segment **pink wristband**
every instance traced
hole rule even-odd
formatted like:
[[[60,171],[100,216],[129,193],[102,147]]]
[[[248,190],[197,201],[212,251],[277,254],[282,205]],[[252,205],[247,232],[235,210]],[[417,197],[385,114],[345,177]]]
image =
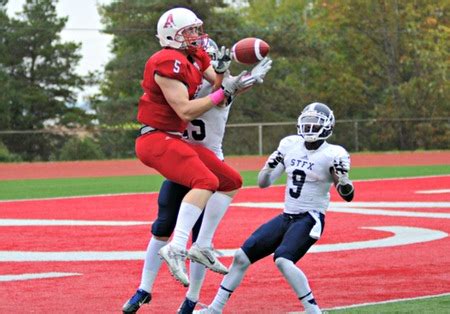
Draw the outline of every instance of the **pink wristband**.
[[[224,92],[222,88],[219,88],[219,89],[212,93],[208,95],[211,100],[215,106],[216,105],[217,105],[223,101],[225,97]]]

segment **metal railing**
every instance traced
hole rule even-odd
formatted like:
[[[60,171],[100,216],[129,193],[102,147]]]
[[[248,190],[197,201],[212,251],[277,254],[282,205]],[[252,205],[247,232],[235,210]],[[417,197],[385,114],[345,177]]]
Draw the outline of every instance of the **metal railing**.
[[[360,140],[361,126],[384,124],[403,124],[408,123],[412,124],[419,123],[427,123],[431,125],[435,122],[443,122],[442,127],[447,130],[448,136],[444,136],[443,147],[438,148],[443,148],[450,149],[450,117],[444,117],[440,118],[407,118],[385,119],[350,119],[336,120],[335,135],[343,132],[343,126],[347,124],[351,125],[352,131],[350,132],[348,128],[346,128],[347,132],[345,133],[346,137],[352,137],[352,151],[359,151],[362,149],[366,149],[366,147],[362,147]],[[264,148],[264,129],[272,127],[288,127],[284,135],[285,136],[296,133],[296,122],[274,122],[266,123],[262,122],[260,123],[250,123],[228,124],[226,129],[239,128],[254,128],[257,130],[258,146],[258,155],[262,155],[268,152]],[[341,134],[337,141],[340,144],[349,146],[349,140],[345,141],[342,140],[343,135]],[[278,139],[281,140],[282,136]],[[277,141],[274,145],[278,144]]]
[[[0,130],[0,160],[11,160],[3,148],[2,158],[2,145],[14,156],[24,161],[41,160],[59,160],[68,150],[75,160],[82,156],[96,158],[134,158],[134,140],[136,136],[138,127],[134,129],[116,126],[114,128],[98,126],[90,129],[76,129],[52,128],[37,130]],[[372,119],[337,120],[333,135],[328,141],[344,146],[349,152],[366,151],[450,149],[450,117],[437,118]],[[296,121],[290,122],[268,122],[228,124],[223,145],[225,155],[262,155],[270,153],[277,148],[279,141],[285,136],[296,134]],[[79,145],[77,151],[74,146],[78,145],[76,139],[87,139],[92,139],[88,146]],[[87,149],[95,150],[98,154],[90,155],[85,153]]]

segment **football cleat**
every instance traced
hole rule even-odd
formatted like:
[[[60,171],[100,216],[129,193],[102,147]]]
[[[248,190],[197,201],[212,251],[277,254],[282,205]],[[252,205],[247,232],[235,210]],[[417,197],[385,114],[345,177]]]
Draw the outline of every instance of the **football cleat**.
[[[148,304],[151,300],[151,294],[142,289],[138,289],[134,295],[125,303],[122,309],[123,313],[125,314],[129,314],[136,313],[143,304]]]
[[[193,261],[201,264],[215,272],[222,274],[228,274],[228,269],[215,257],[214,250],[211,248],[203,247],[199,247],[195,242],[191,247],[188,253],[187,257]]]
[[[201,308],[203,309],[193,311],[194,314],[220,314],[223,312],[213,310],[211,307],[204,307],[206,308]]]
[[[191,300],[187,298],[186,297],[184,301],[181,305],[177,312],[179,314],[192,314],[196,306],[197,302],[191,301]]]
[[[187,251],[176,247],[170,244],[167,244],[159,250],[158,254],[167,264],[172,275],[186,287],[189,286],[189,279],[187,273],[185,261],[187,256]]]

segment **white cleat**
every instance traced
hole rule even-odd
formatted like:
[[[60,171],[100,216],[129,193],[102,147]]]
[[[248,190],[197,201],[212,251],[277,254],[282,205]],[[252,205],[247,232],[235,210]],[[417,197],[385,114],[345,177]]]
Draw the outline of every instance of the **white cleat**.
[[[227,274],[228,270],[216,257],[212,248],[203,247],[199,247],[195,242],[191,247],[188,253],[187,257],[193,261],[201,264],[213,271],[222,274]]]
[[[158,254],[167,264],[172,275],[186,287],[190,286],[189,285],[189,279],[187,274],[185,261],[187,256],[187,251],[182,249],[177,248],[171,245],[172,244],[168,244],[159,250]]]
[[[216,311],[209,307],[204,307],[206,308],[203,308],[199,310],[195,310],[191,313],[196,314],[222,314],[222,312]]]

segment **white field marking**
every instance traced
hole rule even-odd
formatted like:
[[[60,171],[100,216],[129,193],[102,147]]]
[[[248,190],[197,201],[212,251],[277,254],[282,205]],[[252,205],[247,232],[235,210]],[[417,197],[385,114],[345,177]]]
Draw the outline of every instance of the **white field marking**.
[[[363,227],[360,229],[368,229],[388,232],[392,232],[394,234],[386,238],[371,240],[342,243],[328,244],[317,244],[311,247],[308,253],[321,253],[342,251],[364,249],[374,248],[389,247],[412,244],[433,241],[448,237],[447,233],[437,230],[413,227],[395,226],[383,226],[379,227]],[[225,256],[233,256],[235,251],[236,250],[217,250]]]
[[[378,208],[450,208],[450,202],[353,202],[349,203],[345,202],[332,202],[329,204],[333,207],[348,208],[356,207],[361,208],[373,207]]]
[[[398,226],[383,226],[379,227],[366,227],[363,229],[371,229],[381,231],[390,232],[394,235],[381,239],[343,243],[329,244],[318,244],[312,247],[309,252],[316,253],[334,252],[339,251],[388,247],[426,242],[437,240],[447,237],[447,233],[437,230],[422,228]],[[44,261],[59,262],[86,261],[107,261],[130,260],[143,260],[146,252],[144,251],[105,251],[101,252],[95,251],[50,252],[5,251],[0,251],[0,262],[40,262]],[[217,255],[222,257],[232,257],[237,249],[223,249],[218,251]]]
[[[0,262],[61,262],[84,261],[112,261],[135,260],[143,260],[145,256],[146,251],[78,251],[56,252],[40,252],[18,251],[0,251]]]
[[[334,202],[330,202],[327,212],[335,212],[356,214],[369,215],[395,216],[400,217],[412,217],[435,218],[439,218],[450,219],[450,213],[428,212],[422,212],[400,211],[390,210],[374,209],[369,207],[392,208],[450,208],[450,202],[357,202],[353,203]],[[235,206],[255,208],[265,208],[284,209],[284,202],[263,202],[259,203],[255,202],[242,202],[240,203],[233,203],[230,205]]]
[[[108,194],[86,195],[75,196],[55,197],[42,198],[24,199],[20,199],[0,200],[0,203],[15,202],[41,201],[50,200],[78,199],[94,197],[124,196],[141,195],[145,194],[150,195],[160,193],[157,191],[142,192],[122,193]],[[354,182],[361,182],[384,181],[398,180],[411,179],[436,178],[443,177],[449,177],[449,174],[442,175],[419,176],[409,177],[403,177],[385,178],[369,179],[351,180]],[[259,188],[258,186],[247,186],[240,189],[250,189]],[[282,184],[271,185],[273,187],[284,187],[285,185],[284,183]]]
[[[83,274],[77,273],[53,272],[49,272],[47,273],[30,273],[11,275],[0,275],[0,282],[13,281],[19,281],[35,279],[54,278],[66,277],[73,276],[79,276]]]
[[[152,224],[154,221],[107,221],[85,220],[68,220],[46,219],[0,219],[0,227],[11,226],[128,226],[143,225]]]
[[[4,200],[0,200],[0,203],[19,202],[41,201],[52,200],[76,199],[91,198],[117,196],[128,196],[135,195],[150,194],[154,194],[159,192],[134,192],[132,193],[128,193],[106,194],[88,195],[78,196],[74,196],[52,197],[44,198],[22,199],[16,199]]]
[[[442,293],[444,294],[430,295],[418,297],[396,299],[394,299],[378,302],[371,302],[352,305],[347,306],[343,306],[331,308],[321,309],[324,310],[337,310],[355,308],[366,306],[374,305],[378,305],[394,303],[406,301],[410,301],[426,299],[441,297],[450,295],[450,293]],[[289,312],[286,314],[298,314],[303,313],[305,312]]]
[[[415,191],[416,194],[439,194],[450,193],[450,189],[438,189],[436,190],[429,190]]]

